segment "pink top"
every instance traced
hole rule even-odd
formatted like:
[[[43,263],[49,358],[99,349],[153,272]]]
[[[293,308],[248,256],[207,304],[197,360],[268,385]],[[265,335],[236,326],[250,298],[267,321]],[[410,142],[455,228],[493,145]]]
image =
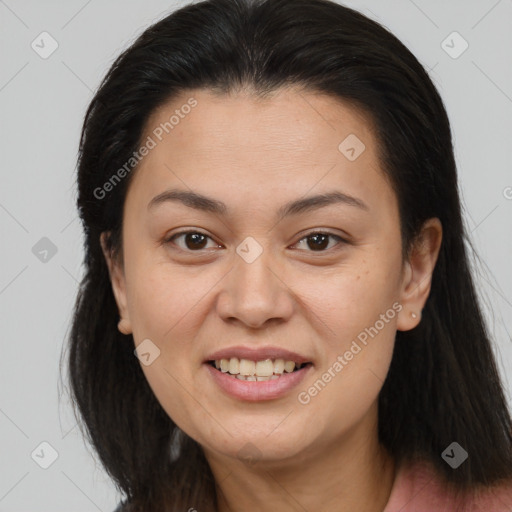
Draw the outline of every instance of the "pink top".
[[[512,481],[507,485],[479,492],[476,496],[456,497],[447,490],[428,462],[418,462],[405,466],[399,467],[397,473],[388,502],[383,512],[512,512]]]

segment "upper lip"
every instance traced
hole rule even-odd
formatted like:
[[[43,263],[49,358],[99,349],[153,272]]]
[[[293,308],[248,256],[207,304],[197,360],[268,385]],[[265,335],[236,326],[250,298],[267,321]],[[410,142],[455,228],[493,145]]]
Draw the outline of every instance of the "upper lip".
[[[289,350],[283,348],[270,346],[257,348],[245,346],[234,346],[232,347],[227,347],[210,354],[204,362],[206,362],[223,359],[229,359],[233,357],[240,359],[246,359],[254,361],[259,361],[267,359],[283,359],[286,361],[292,361],[299,364],[310,362],[312,362],[311,359]]]

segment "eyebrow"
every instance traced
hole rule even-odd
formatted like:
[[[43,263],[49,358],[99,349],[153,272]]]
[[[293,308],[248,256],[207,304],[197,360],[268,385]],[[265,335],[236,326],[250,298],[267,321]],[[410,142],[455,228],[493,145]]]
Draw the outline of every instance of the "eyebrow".
[[[332,191],[291,201],[280,207],[276,214],[277,218],[283,218],[289,216],[296,215],[311,211],[334,204],[344,204],[358,208],[362,210],[369,211],[368,205],[358,198],[346,194],[339,191]],[[211,198],[205,196],[195,192],[176,189],[169,189],[155,196],[148,204],[148,211],[166,202],[180,202],[188,207],[198,210],[225,216],[228,211],[227,205],[221,201]]]

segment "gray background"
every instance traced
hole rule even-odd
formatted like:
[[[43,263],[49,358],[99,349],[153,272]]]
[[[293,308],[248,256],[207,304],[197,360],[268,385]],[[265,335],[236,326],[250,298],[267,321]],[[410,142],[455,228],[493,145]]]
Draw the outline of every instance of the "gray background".
[[[59,360],[71,317],[71,311],[82,269],[82,234],[75,210],[74,174],[79,133],[85,110],[98,84],[114,59],[146,27],[184,3],[159,0],[101,2],[97,0],[47,1],[0,0],[0,57],[1,157],[0,222],[2,243],[0,273],[1,364],[0,373],[0,511],[112,511],[120,499],[94,455],[82,439],[67,398],[58,382]],[[512,69],[509,62],[512,48],[512,0],[450,0],[366,0],[345,3],[384,24],[403,41],[429,71],[445,102],[452,124],[466,221],[477,251],[482,260],[478,280],[487,317],[496,340],[496,351],[511,405],[512,331],[512,187],[511,156],[512,126]],[[30,47],[33,41],[41,46],[39,34],[45,30],[59,43],[56,51],[45,60]],[[40,443],[48,442],[59,456],[46,470],[39,465],[51,462],[51,450]],[[452,58],[463,49],[463,41],[451,35],[456,30],[470,46],[458,58]],[[58,252],[40,253],[49,243],[40,239],[47,236]],[[46,38],[45,51],[52,47]]]

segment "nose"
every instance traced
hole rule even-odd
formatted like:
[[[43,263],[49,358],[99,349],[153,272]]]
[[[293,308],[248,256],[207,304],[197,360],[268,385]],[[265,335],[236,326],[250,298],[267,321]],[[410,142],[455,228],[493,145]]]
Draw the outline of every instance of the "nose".
[[[265,252],[251,264],[240,258],[235,259],[234,267],[222,282],[224,287],[218,295],[217,306],[217,312],[223,320],[231,322],[239,322],[251,328],[261,328],[265,323],[278,322],[283,322],[289,319],[293,313],[294,307],[293,293],[288,284],[284,280],[277,265],[272,265]]]

